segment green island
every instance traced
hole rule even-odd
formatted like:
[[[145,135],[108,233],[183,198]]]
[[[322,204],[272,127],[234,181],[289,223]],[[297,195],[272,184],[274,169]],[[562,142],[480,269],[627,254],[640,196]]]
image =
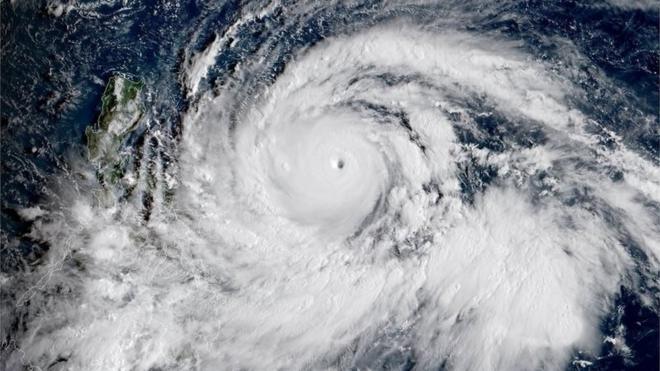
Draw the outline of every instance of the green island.
[[[105,186],[115,185],[124,175],[131,156],[126,156],[122,151],[124,143],[128,136],[136,127],[144,112],[141,93],[144,87],[144,82],[131,80],[122,75],[115,75],[109,79],[101,99],[101,112],[97,121],[86,129],[85,135],[87,140],[88,159],[96,168],[98,180]]]

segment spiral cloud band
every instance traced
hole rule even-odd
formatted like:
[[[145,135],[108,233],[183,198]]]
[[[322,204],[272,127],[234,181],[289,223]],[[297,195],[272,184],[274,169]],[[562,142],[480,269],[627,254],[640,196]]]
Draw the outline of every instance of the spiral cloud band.
[[[16,332],[17,348],[8,357],[9,368],[22,364],[80,370],[231,369],[395,369],[502,370],[561,369],[598,356],[605,338],[626,353],[624,335],[605,333],[602,326],[623,286],[636,288],[642,304],[658,308],[660,174],[655,160],[635,149],[583,107],[590,93],[575,83],[573,66],[584,59],[574,47],[566,45],[567,61],[560,65],[532,57],[521,42],[397,19],[338,34],[297,50],[276,74],[268,74],[277,46],[270,45],[234,67],[224,81],[207,90],[219,52],[241,43],[240,29],[276,11],[269,8],[245,16],[198,51],[185,55],[187,66],[179,77],[191,103],[181,118],[182,133],[172,146],[163,130],[146,131],[145,157],[130,176],[136,191],[126,196],[95,197],[100,187],[81,165],[86,181],[62,190],[56,211],[25,215],[34,220],[33,236],[51,244],[45,263],[38,269],[11,282],[26,289],[18,299],[26,330]],[[165,158],[176,157],[175,165],[164,168]],[[615,145],[602,146],[604,135]],[[147,193],[149,217],[144,217]]]
[[[558,366],[565,361],[571,346],[596,347],[597,320],[606,306],[606,297],[614,293],[630,264],[626,249],[599,217],[549,198],[532,202],[529,187],[514,184],[587,146],[594,140],[581,129],[587,118],[566,104],[563,92],[572,89],[568,82],[549,78],[541,65],[529,63],[510,44],[489,44],[458,34],[437,36],[404,24],[378,29],[318,45],[290,64],[281,76],[237,120],[236,129],[211,107],[185,126],[193,128],[184,145],[196,150],[185,155],[190,203],[208,217],[208,233],[223,221],[242,218],[216,210],[235,210],[235,205],[223,206],[225,194],[232,193],[251,210],[237,226],[232,223],[220,235],[242,235],[226,245],[246,245],[248,259],[241,264],[254,265],[254,271],[240,285],[265,287],[266,303],[259,295],[236,307],[254,309],[256,335],[246,348],[251,349],[271,332],[278,333],[277,342],[269,345],[273,357],[257,367],[275,364],[285,351],[281,336],[294,338],[295,342],[287,346],[299,363],[281,363],[301,367],[318,357],[317,349],[348,348],[354,332],[370,334],[357,349],[361,357],[376,357],[368,344],[377,331],[413,331],[417,336],[400,341],[410,348],[433,350],[418,356],[418,365],[425,369],[448,357],[457,369],[540,368],[533,354],[546,353],[542,360]],[[502,152],[491,158],[477,149],[457,147],[451,119],[468,115],[457,101],[472,96],[480,96],[502,115],[543,127],[548,140],[543,146]],[[457,158],[474,155],[493,162],[504,176],[501,186],[486,192],[472,209],[461,205]],[[612,184],[592,183],[593,174],[572,175],[567,179],[549,179],[548,193],[562,194],[577,182],[599,189],[603,197],[614,203]],[[214,108],[232,106],[223,95],[207,103]],[[652,231],[652,214],[636,221]],[[641,180],[646,169],[640,169],[640,180],[649,190],[658,186],[654,181]],[[640,190],[620,189],[616,193],[633,195]],[[246,241],[242,238],[244,228],[254,231]],[[655,260],[658,246],[647,251]],[[208,189],[215,189],[213,200],[208,200]],[[219,121],[221,131],[208,130]],[[206,148],[197,139],[205,136]]]

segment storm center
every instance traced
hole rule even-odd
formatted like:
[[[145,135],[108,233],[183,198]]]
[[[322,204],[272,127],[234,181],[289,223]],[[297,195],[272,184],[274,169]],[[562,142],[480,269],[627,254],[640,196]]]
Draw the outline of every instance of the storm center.
[[[332,167],[333,167],[340,170],[344,168],[345,164],[345,162],[343,159],[339,158],[337,159],[333,159],[331,162]]]

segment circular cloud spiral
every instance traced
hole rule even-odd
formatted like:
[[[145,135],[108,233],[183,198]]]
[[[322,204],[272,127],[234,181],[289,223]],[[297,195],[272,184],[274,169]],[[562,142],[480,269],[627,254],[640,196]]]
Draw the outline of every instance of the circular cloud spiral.
[[[149,218],[145,218],[143,196],[101,198],[88,169],[77,170],[86,178],[63,188],[57,210],[36,217],[33,235],[52,246],[42,267],[10,283],[27,289],[17,300],[26,325],[7,364],[82,370],[227,369],[414,369],[488,370],[559,369],[574,361],[576,351],[597,355],[604,338],[600,326],[621,286],[644,287],[639,296],[648,306],[658,308],[659,229],[657,224],[660,180],[657,162],[629,148],[618,134],[610,131],[580,105],[589,94],[572,81],[571,66],[558,66],[530,57],[521,44],[495,37],[423,25],[400,19],[329,37],[296,53],[271,80],[257,81],[268,70],[267,53],[236,66],[227,82],[205,92],[202,83],[219,50],[237,42],[236,28],[264,14],[244,19],[189,60],[189,68],[180,76],[192,104],[181,118],[182,134],[170,151],[176,165],[163,169],[164,151],[147,158],[133,175],[138,189],[151,194]],[[156,147],[170,139],[154,129],[145,134]],[[602,147],[603,134],[616,145]]]

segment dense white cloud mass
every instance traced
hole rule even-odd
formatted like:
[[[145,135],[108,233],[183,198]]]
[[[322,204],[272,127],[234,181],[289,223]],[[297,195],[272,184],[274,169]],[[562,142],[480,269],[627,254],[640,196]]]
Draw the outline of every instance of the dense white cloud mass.
[[[94,186],[74,192],[64,188],[60,215],[26,212],[36,218],[34,236],[52,244],[44,268],[11,284],[30,287],[17,301],[28,302],[30,323],[8,363],[11,370],[24,363],[75,370],[224,369],[344,369],[382,365],[388,359],[402,370],[413,353],[415,369],[489,370],[560,369],[569,364],[576,349],[597,353],[602,340],[599,324],[620,287],[657,274],[660,250],[657,212],[650,205],[660,201],[659,167],[621,144],[605,151],[586,127],[597,124],[567,98],[584,93],[548,66],[527,56],[519,45],[485,36],[429,29],[398,21],[327,39],[296,54],[272,84],[249,91],[239,85],[265,67],[258,59],[237,68],[235,84],[198,94],[204,70],[227,40],[220,36],[198,57],[188,76],[181,77],[197,100],[184,116],[176,173],[151,180],[137,173],[138,187],[172,188],[171,198],[155,196],[150,218],[145,222],[139,198],[98,204]],[[513,143],[500,151],[460,142],[458,129],[473,126],[477,101],[521,133],[541,131],[544,139],[532,147]],[[490,168],[498,180],[467,193],[472,168]],[[625,181],[613,181],[603,170],[609,166],[623,170]]]

